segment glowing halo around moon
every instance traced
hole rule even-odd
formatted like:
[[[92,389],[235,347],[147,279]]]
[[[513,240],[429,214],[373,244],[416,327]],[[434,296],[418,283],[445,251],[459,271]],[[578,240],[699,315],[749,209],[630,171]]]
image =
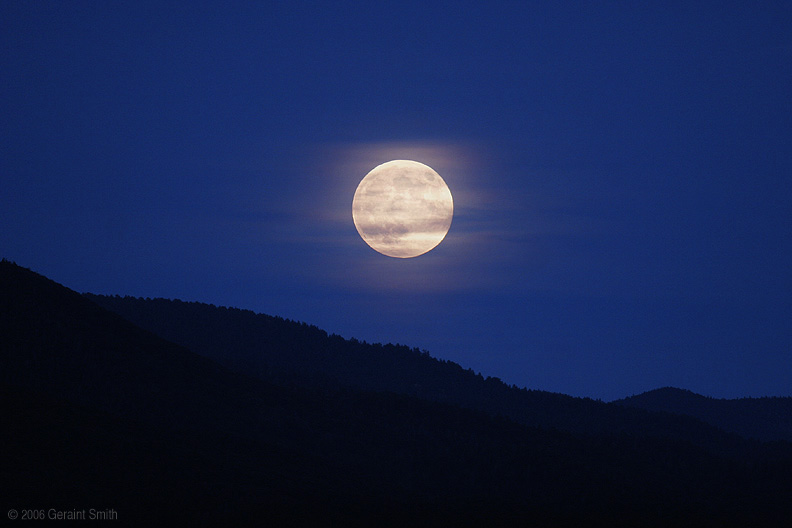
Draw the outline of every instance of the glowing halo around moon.
[[[354,224],[361,237],[371,248],[384,255],[399,258],[410,258],[419,256],[433,249],[444,239],[451,225],[453,214],[453,201],[449,188],[439,174],[427,165],[411,160],[393,160],[375,167],[362,179],[354,195],[352,210]]]

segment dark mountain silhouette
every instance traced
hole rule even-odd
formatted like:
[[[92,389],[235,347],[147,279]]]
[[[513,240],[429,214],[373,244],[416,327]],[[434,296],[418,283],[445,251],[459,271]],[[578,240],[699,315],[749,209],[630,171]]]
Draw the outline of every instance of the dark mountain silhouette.
[[[627,434],[684,440],[724,455],[745,447],[739,439],[691,416],[650,413],[627,406],[616,406],[589,399],[509,386],[497,378],[485,378],[452,362],[435,359],[425,352],[402,345],[370,344],[329,334],[317,327],[249,311],[192,302],[84,294],[87,298],[160,336],[214,360],[232,370],[249,374],[268,381],[298,386],[350,387],[359,390],[393,392],[482,411],[494,416],[503,416],[526,425],[596,435],[611,435]]]
[[[683,440],[622,433],[595,435],[529,427],[482,411],[393,392],[334,386],[323,379],[313,384],[295,377],[274,381],[233,372],[211,360],[138,327],[70,290],[5,260],[0,265],[0,453],[0,502],[3,509],[116,509],[121,525],[341,526],[659,526],[744,525],[783,526],[792,513],[788,498],[792,488],[792,450],[782,442],[769,451],[757,442],[734,440],[741,447],[727,456]],[[638,416],[666,416],[613,406],[614,412]]]
[[[730,399],[719,399],[706,397],[684,389],[665,387],[612,402],[617,405],[691,416],[720,428],[740,435],[747,438],[753,438],[766,441],[783,440],[788,442],[792,441],[792,397],[773,397]]]

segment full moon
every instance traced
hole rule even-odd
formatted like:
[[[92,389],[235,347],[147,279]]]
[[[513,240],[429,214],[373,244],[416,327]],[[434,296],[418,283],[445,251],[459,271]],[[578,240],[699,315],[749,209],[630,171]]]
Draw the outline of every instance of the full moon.
[[[427,165],[411,160],[393,160],[375,167],[364,177],[358,186],[353,199],[352,210],[354,224],[359,234],[370,247],[382,254],[398,258],[413,258],[434,249],[445,237],[450,227],[453,215],[453,201],[449,188],[439,174]]]

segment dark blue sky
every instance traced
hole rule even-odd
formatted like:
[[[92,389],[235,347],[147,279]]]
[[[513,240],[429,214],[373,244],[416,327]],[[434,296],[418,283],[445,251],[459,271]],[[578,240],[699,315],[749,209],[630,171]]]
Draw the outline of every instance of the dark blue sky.
[[[789,2],[417,2],[379,3],[221,2],[6,2],[0,4],[0,254],[78,291],[185,299],[240,307],[308,322],[346,337],[407,344],[517,385],[609,400],[670,384],[717,397],[792,395],[792,6]],[[358,182],[375,165],[398,158],[422,161],[441,173],[455,198],[455,217],[447,239],[434,250],[413,260],[392,259],[374,252],[358,237],[351,219],[351,200]]]

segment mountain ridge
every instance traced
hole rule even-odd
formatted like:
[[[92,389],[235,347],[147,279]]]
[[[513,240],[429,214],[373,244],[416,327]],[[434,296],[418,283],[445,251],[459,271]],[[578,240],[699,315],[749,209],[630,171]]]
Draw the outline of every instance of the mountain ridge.
[[[682,439],[710,447],[717,444],[719,449],[734,449],[735,439],[728,436],[737,433],[706,422],[697,416],[675,413],[659,417],[646,415],[645,411],[658,412],[636,406],[614,404],[557,393],[508,386],[496,377],[484,377],[453,362],[432,357],[428,352],[402,345],[372,344],[331,334],[315,326],[242,309],[176,300],[82,294],[87,298],[160,336],[216,361],[230,369],[275,382],[300,385],[308,383],[334,387],[346,386],[363,390],[388,391],[461,406],[505,417],[526,425],[589,434],[635,434]]]
[[[686,389],[671,387],[663,387],[611,402],[615,405],[690,416],[711,424],[723,430],[735,433],[746,438],[752,438],[765,441],[792,441],[792,398],[773,396],[728,399],[714,398],[698,394]]]
[[[757,443],[734,440],[737,449],[727,454],[680,439],[625,434],[597,435],[526,426],[502,416],[405,394],[318,385],[277,384],[231,370],[139,327],[49,279],[4,261],[0,265],[0,414],[7,434],[0,435],[0,498],[7,509],[50,501],[53,506],[72,508],[99,504],[117,508],[127,524],[261,525],[324,526],[568,526],[620,526],[701,525],[703,521],[738,526],[760,518],[766,526],[782,526],[792,509],[784,499],[792,488],[792,448],[769,451]],[[645,411],[620,409],[630,416],[656,416]],[[692,420],[659,422],[692,425]],[[713,431],[697,425],[693,431]]]

